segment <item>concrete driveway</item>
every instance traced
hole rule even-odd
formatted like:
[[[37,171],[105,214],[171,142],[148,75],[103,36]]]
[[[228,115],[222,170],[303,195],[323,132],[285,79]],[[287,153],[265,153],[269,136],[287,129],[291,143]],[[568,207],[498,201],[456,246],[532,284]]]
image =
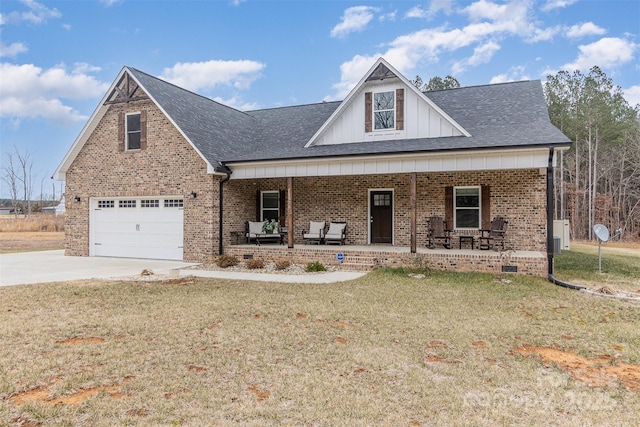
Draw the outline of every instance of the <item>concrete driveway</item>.
[[[96,257],[84,257],[64,256],[64,250],[46,251],[0,254],[0,286],[54,282],[73,280],[99,278],[110,278],[140,274],[145,269],[150,269],[156,274],[168,274],[171,270],[178,269],[198,264],[178,261],[172,261],[120,258]]]

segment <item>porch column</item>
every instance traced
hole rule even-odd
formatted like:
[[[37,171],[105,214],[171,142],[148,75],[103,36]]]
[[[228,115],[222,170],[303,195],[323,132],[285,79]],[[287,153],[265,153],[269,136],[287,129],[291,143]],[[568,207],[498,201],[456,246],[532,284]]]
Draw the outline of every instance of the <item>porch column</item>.
[[[294,248],[294,228],[293,189],[293,177],[287,177],[287,227],[288,231],[287,235],[288,243],[288,248]]]
[[[416,172],[412,172],[410,180],[410,244],[410,253],[416,253],[417,249],[417,176]]]

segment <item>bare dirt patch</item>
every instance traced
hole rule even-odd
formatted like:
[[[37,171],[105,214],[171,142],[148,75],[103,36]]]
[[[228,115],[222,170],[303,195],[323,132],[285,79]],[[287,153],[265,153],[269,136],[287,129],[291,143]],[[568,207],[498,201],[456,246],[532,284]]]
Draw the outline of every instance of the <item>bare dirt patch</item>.
[[[256,397],[258,402],[261,402],[267,399],[270,395],[270,391],[265,389],[259,389],[255,384],[251,384],[248,388],[249,391],[253,393]]]
[[[0,253],[25,252],[30,251],[49,250],[64,249],[64,232],[0,232]]]
[[[105,338],[95,337],[72,337],[64,340],[56,341],[57,344],[65,344],[72,345],[84,343],[101,343],[105,342]]]
[[[523,355],[527,355],[536,354],[546,362],[555,363],[563,368],[575,379],[595,388],[605,387],[612,384],[617,380],[634,392],[640,393],[640,365],[627,364],[618,362],[615,358],[607,355],[591,359],[586,358],[569,351],[564,351],[548,347],[539,347],[526,344],[525,345],[515,348],[514,351]]]
[[[20,405],[31,402],[40,402],[55,405],[61,404],[66,405],[76,406],[93,396],[103,391],[108,393],[112,397],[120,397],[126,395],[119,391],[123,384],[133,379],[132,377],[127,377],[119,384],[108,386],[103,386],[87,388],[63,397],[50,397],[51,391],[51,387],[60,381],[58,378],[51,380],[47,386],[40,386],[30,390],[15,394],[8,399],[16,405]]]

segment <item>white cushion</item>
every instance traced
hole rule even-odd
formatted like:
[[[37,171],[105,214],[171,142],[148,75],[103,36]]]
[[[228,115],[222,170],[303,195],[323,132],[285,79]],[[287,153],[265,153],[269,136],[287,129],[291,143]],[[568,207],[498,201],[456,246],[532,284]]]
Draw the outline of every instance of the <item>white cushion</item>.
[[[325,237],[340,238],[342,235],[342,233],[346,226],[346,223],[331,223],[328,232],[327,232]]]
[[[311,238],[318,237],[322,237],[324,233],[325,222],[323,221],[318,222],[316,221],[310,221],[309,231],[310,232],[303,237],[307,238],[308,235]]]
[[[259,234],[263,234],[262,227],[263,223],[262,222],[248,221],[249,225],[249,236],[247,237],[255,237]]]
[[[342,233],[347,225],[348,224],[342,223],[341,224],[334,222],[332,222],[329,226],[329,230],[324,236],[325,239],[333,240],[337,240],[342,239]]]

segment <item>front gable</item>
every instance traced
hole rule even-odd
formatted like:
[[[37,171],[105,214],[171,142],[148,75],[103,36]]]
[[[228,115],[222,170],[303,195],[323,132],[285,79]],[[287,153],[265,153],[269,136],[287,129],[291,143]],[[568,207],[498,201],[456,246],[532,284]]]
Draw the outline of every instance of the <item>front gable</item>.
[[[66,173],[89,139],[97,129],[106,126],[103,122],[112,110],[117,110],[117,125],[113,133],[115,142],[114,152],[133,151],[144,151],[147,147],[147,114],[149,108],[157,108],[188,143],[191,147],[206,164],[208,173],[212,174],[216,172],[214,167],[195,145],[173,118],[136,77],[135,70],[124,67],[120,72],[90,118],[81,131],[55,172],[53,178],[60,180],[66,180]],[[133,133],[137,133],[135,146],[129,147],[127,142]],[[129,129],[131,124],[130,117],[134,117],[137,123],[135,129]]]
[[[457,136],[471,136],[468,132],[382,58],[380,58],[358,84],[352,90],[340,106],[308,142],[305,147],[351,143],[359,143],[373,141],[386,141]]]

